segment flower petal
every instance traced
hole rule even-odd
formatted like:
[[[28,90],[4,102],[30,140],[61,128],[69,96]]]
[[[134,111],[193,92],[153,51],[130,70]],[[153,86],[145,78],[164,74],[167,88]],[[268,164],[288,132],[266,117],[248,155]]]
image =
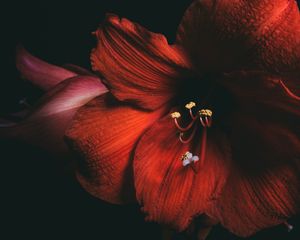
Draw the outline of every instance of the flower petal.
[[[267,121],[259,116],[256,120],[252,115],[245,115],[236,117],[235,126],[230,138],[232,145],[232,161],[236,164],[237,168],[233,171],[224,188],[221,197],[216,201],[209,214],[215,218],[219,219],[222,225],[223,225],[235,234],[246,237],[253,234],[261,229],[284,223],[290,217],[300,212],[300,129],[296,124],[293,130],[291,127],[277,124],[271,121]]]
[[[69,78],[76,76],[77,74],[73,72],[68,70],[45,62],[32,55],[23,48],[20,45],[17,49],[16,62],[17,67],[23,77],[42,89],[44,90],[48,90],[62,81]]]
[[[187,75],[187,69],[190,66],[182,52],[175,46],[170,46],[163,35],[150,32],[140,26],[125,19],[121,19],[112,15],[108,15],[107,18],[101,26],[95,33],[98,40],[98,45],[92,52],[91,59],[93,70],[98,71],[103,75],[112,94],[121,101],[128,101],[133,102],[146,109],[153,109],[157,108],[169,100],[173,97],[178,86],[179,80],[183,80]]]
[[[202,167],[200,161],[195,163],[193,167],[198,168],[198,173],[194,172],[192,166],[183,166],[181,158],[188,150],[195,154],[200,155],[200,148],[201,142],[196,135],[190,144],[183,144],[179,141],[178,136],[174,122],[168,116],[154,125],[151,129],[144,134],[137,146],[134,162],[134,168],[135,184],[138,200],[143,206],[142,210],[147,214],[147,219],[151,221],[155,221],[166,224],[180,231],[184,230],[195,216],[205,212],[208,207],[218,196],[226,179],[230,154],[225,136],[221,134],[213,129],[208,130],[208,139],[206,153],[206,157]]]
[[[300,114],[299,110],[300,106],[300,98],[297,96],[300,95],[300,90],[299,79],[292,77],[271,75],[265,72],[251,71],[240,71],[227,74],[218,82],[223,86],[234,96],[238,105],[238,111],[243,111],[247,110],[252,112],[253,116],[273,116],[273,121],[275,117],[280,120],[282,120],[281,115],[289,116],[294,118],[300,118]]]
[[[15,138],[41,147],[56,153],[66,152],[67,149],[63,139],[64,132],[78,108],[97,96],[102,94],[108,90],[106,89],[98,78],[90,77],[76,77],[63,81],[47,93],[32,110],[30,114],[21,122],[5,128],[0,128],[0,138]]]
[[[237,104],[237,113],[229,119],[230,131],[228,137],[232,145],[232,161],[236,168],[232,173],[223,190],[222,197],[217,201],[209,214],[219,219],[223,225],[236,234],[243,236],[248,236],[262,229],[282,223],[292,216],[300,211],[300,129],[299,125],[300,119],[300,100],[289,94],[282,86],[283,82],[293,87],[292,91],[296,93],[300,91],[296,87],[297,83],[296,79],[280,78],[257,72],[240,72],[228,74],[226,79],[222,79],[222,84],[235,96]]]
[[[254,0],[250,1],[244,0],[196,0],[190,7],[185,14],[178,30],[177,43],[181,44],[188,52],[192,58],[196,68],[200,71],[228,71],[247,68],[255,69],[259,68],[273,72],[297,72],[299,76],[300,58],[300,17],[297,2],[293,0]]]
[[[82,186],[91,194],[96,197],[112,203],[125,203],[134,201],[135,198],[132,175],[132,155],[136,142],[142,133],[155,121],[160,117],[163,111],[162,109],[152,112],[146,112],[135,109],[127,105],[123,105],[119,102],[113,99],[112,96],[107,94],[92,101],[80,109],[66,133],[66,137],[70,146],[80,157],[78,161],[77,177]]]
[[[30,116],[30,118],[35,118],[43,116],[47,116],[71,109],[78,108],[82,106],[97,96],[104,94],[108,91],[99,78],[90,76],[78,76],[64,81],[48,92],[37,104],[34,112]]]

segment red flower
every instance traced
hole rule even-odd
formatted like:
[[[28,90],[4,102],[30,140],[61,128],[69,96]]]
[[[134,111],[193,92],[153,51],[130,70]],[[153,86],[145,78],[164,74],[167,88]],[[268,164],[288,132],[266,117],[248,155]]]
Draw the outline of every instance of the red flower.
[[[300,18],[296,2],[287,0],[221,1],[202,0],[194,2],[187,11],[179,27],[176,44],[170,46],[164,36],[147,31],[139,25],[109,14],[95,33],[99,43],[91,53],[92,68],[100,73],[111,93],[97,98],[81,108],[66,133],[70,145],[79,155],[77,176],[83,187],[94,196],[116,204],[137,199],[149,220],[166,224],[180,231],[185,230],[195,216],[205,214],[238,235],[247,236],[261,229],[285,222],[287,218],[299,211],[300,193],[299,164],[300,148],[300,129],[297,123],[300,119],[299,83],[300,51]],[[188,106],[186,111],[181,108],[191,101],[195,102],[197,107]],[[170,112],[180,112],[182,116],[179,120],[178,113],[170,117]],[[184,165],[181,156],[188,152],[185,159]],[[192,116],[188,115],[190,107]]]
[[[95,33],[99,43],[91,55],[93,69],[101,74],[103,81],[109,89],[109,93],[96,97],[104,92],[100,83],[95,84],[102,90],[86,99],[96,98],[88,103],[84,102],[75,106],[83,105],[74,117],[65,134],[69,146],[78,153],[77,176],[83,187],[94,196],[113,203],[124,203],[138,200],[149,220],[166,224],[180,231],[187,228],[195,216],[208,216],[208,221],[202,221],[203,227],[219,222],[237,235],[248,236],[261,229],[283,223],[300,209],[300,127],[300,90],[298,81],[300,65],[300,17],[296,2],[292,0],[218,0],[200,0],[194,2],[187,11],[179,27],[176,43],[171,46],[162,35],[150,32],[130,21],[109,15]]]

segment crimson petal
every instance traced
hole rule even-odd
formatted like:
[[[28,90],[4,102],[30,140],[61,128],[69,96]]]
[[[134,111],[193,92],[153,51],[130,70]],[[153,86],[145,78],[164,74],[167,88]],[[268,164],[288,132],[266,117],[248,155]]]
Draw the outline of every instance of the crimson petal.
[[[296,72],[299,77],[300,57],[300,17],[297,2],[293,0],[254,0],[250,1],[244,0],[195,0],[186,12],[178,30],[177,39],[177,43],[182,45],[187,51],[191,57],[196,68],[200,71],[230,71],[240,69],[258,69],[267,70],[273,72]]]
[[[80,109],[74,118],[66,133],[66,138],[70,146],[79,156],[77,167],[77,177],[82,186],[91,194],[96,197],[109,202],[119,204],[135,201],[135,193],[133,185],[132,166],[132,155],[137,141],[142,133],[155,121],[159,118],[163,112],[163,108],[153,112],[147,112],[135,109],[127,105],[123,105],[111,97],[109,93],[92,101]]]
[[[98,40],[98,45],[92,52],[91,59],[93,70],[98,71],[103,75],[112,94],[121,101],[128,101],[133,102],[145,109],[154,109],[159,107],[173,97],[178,87],[179,81],[184,79],[187,75],[187,69],[189,65],[184,55],[177,46],[170,46],[163,35],[150,32],[140,26],[125,19],[120,19],[116,16],[108,15],[105,21],[95,33]]]
[[[222,195],[211,209],[210,215],[220,220],[223,225],[236,234],[243,236],[248,236],[262,229],[282,223],[292,216],[300,211],[300,136],[299,122],[300,118],[300,101],[282,87],[283,83],[292,87],[288,90],[297,93],[297,81],[293,79],[276,77],[260,72],[240,72],[227,75],[227,78],[222,80],[222,84],[236,97],[238,112],[230,119],[231,129],[228,137],[232,145],[232,161],[236,167],[224,187]]]
[[[228,171],[230,154],[230,150],[227,142],[225,136],[213,129],[208,130],[208,136],[206,153],[206,157],[203,166],[199,166],[201,161],[195,163],[194,167],[199,169],[196,174],[191,166],[184,167],[181,158],[185,152],[190,151],[194,154],[200,156],[200,148],[201,142],[198,134],[190,144],[183,144],[179,141],[178,136],[177,129],[172,119],[168,116],[157,123],[146,132],[138,143],[135,155],[134,164],[134,168],[135,184],[138,200],[143,206],[142,210],[147,214],[147,219],[151,221],[155,221],[166,224],[180,231],[184,230],[196,215],[203,214],[218,197],[225,182]]]
[[[300,129],[296,126],[292,129],[261,118],[255,119],[250,115],[240,115],[236,120],[234,129],[230,137],[232,145],[232,161],[235,163],[236,167],[228,179],[221,196],[215,203],[208,213],[215,218],[219,219],[220,223],[234,233],[244,237],[249,236],[262,229],[284,223],[289,218],[300,212],[300,176]]]

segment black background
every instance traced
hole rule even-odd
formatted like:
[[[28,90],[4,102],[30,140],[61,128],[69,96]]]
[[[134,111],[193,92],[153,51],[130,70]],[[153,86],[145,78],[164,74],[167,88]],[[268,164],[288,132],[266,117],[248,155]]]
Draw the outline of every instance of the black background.
[[[160,239],[160,227],[153,223],[145,223],[137,206],[114,206],[95,199],[82,190],[78,184],[66,174],[60,162],[49,154],[31,146],[9,141],[2,141],[0,145],[1,173],[1,213],[2,227],[8,234],[4,239],[99,239],[103,240],[126,239]],[[49,62],[59,65],[66,63],[73,63],[89,68],[89,52],[95,44],[95,39],[91,34],[102,20],[106,12],[112,12],[138,22],[154,32],[160,32],[167,36],[170,41],[174,40],[176,29],[182,15],[191,0],[135,1],[131,0],[49,1],[19,1],[1,4],[1,46],[0,113],[4,114],[19,109],[18,101],[25,96],[30,101],[35,101],[41,93],[20,78],[15,66],[15,46],[21,42],[31,53]],[[295,230],[290,233],[282,226],[260,232],[249,239],[254,240],[279,239],[293,240],[300,239],[300,219],[296,217],[289,221],[295,225]],[[232,235],[220,227],[216,227],[210,236],[210,240],[241,239]]]

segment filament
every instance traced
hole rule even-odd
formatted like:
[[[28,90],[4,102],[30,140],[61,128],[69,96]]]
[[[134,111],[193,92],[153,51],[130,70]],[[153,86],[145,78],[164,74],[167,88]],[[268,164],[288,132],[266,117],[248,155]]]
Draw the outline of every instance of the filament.
[[[183,139],[183,137],[184,133],[182,131],[179,136],[179,140],[184,144],[189,143],[193,138],[196,132],[197,128],[195,127],[190,135],[187,139]]]
[[[193,125],[196,119],[193,119],[192,122],[191,122],[185,127],[180,126],[180,125],[177,120],[177,118],[174,118],[175,124],[178,129],[183,132],[188,131]]]
[[[193,121],[194,120],[198,117],[196,115],[195,117],[192,111],[192,109],[189,109],[189,113]]]
[[[199,118],[201,125],[205,128],[206,127],[206,123],[204,122],[202,117]]]
[[[284,84],[282,80],[279,81],[279,82],[281,86],[289,96],[296,100],[300,101],[300,97],[295,94]]]

